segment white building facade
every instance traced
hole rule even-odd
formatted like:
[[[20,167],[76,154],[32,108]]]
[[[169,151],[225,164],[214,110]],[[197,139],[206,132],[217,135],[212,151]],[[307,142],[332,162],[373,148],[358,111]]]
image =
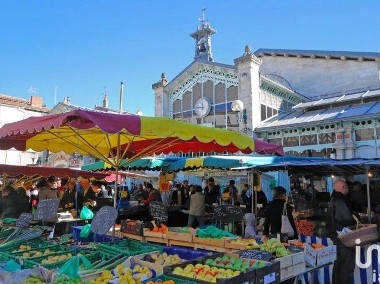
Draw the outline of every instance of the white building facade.
[[[191,34],[195,41],[195,52],[194,61],[169,82],[163,73],[160,81],[152,85],[155,97],[155,116],[165,116],[197,124],[243,132],[272,143],[283,145],[287,154],[310,156],[323,156],[344,159],[357,157],[368,158],[378,158],[380,154],[378,137],[380,137],[380,53],[362,52],[318,51],[267,49],[260,49],[253,53],[247,45],[243,54],[234,60],[234,65],[230,65],[213,62],[211,36],[216,32],[203,17],[196,32]]]
[[[33,116],[39,116],[46,115],[49,111],[49,109],[43,105],[42,98],[38,96],[31,96],[31,100],[28,100],[0,94],[0,127],[7,123],[18,121]],[[36,164],[40,155],[31,150],[24,152],[18,151],[14,149],[4,151],[0,151],[0,164],[17,165],[21,165]]]

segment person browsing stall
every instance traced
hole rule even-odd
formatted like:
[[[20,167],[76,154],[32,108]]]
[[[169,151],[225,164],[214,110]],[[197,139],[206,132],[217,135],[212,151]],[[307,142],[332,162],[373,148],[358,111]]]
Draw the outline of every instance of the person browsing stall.
[[[143,200],[141,203],[144,205],[148,205],[151,203],[149,202],[155,201],[162,202],[161,194],[160,193],[157,189],[153,188],[153,185],[151,183],[147,183],[146,186],[146,187],[149,191],[149,195],[147,199]]]
[[[264,231],[263,234],[266,238],[270,234],[276,234],[276,235],[281,233],[283,211],[286,200],[286,190],[283,186],[278,186],[273,189],[273,194],[274,198],[267,206],[265,213]],[[295,235],[291,238],[297,238],[297,232],[295,224],[292,213],[292,207],[288,204],[286,205],[287,215],[290,223],[292,227]]]
[[[205,200],[205,204],[210,207],[211,207],[213,203],[217,203],[218,198],[220,194],[220,188],[219,186],[215,184],[215,181],[213,177],[210,177],[207,182],[207,184],[205,188],[204,187]]]
[[[76,189],[76,182],[74,178],[69,178],[66,184],[67,188],[63,194],[61,201],[61,206],[64,210],[68,211],[77,210],[81,210],[81,209],[83,205],[83,195],[79,192]]]
[[[198,185],[194,185],[195,193],[190,196],[190,205],[188,221],[188,227],[192,227],[193,226],[195,219],[197,222],[199,227],[200,226],[204,225],[204,219],[203,217],[205,213],[205,197],[202,193],[202,187]]]
[[[337,236],[337,231],[341,231],[345,227],[351,226],[357,224],[353,217],[353,212],[350,205],[348,197],[349,190],[345,180],[338,180],[334,182],[334,190],[331,196],[330,205],[327,215],[327,228],[330,239],[333,241],[337,248],[337,260],[334,262],[332,279],[333,284],[351,283],[355,267],[355,248],[346,248]]]
[[[95,200],[95,196],[94,192],[91,187],[90,180],[88,179],[81,179],[80,184],[82,189],[83,199],[84,204],[89,205],[89,200],[90,201]],[[87,202],[88,204],[86,204]]]

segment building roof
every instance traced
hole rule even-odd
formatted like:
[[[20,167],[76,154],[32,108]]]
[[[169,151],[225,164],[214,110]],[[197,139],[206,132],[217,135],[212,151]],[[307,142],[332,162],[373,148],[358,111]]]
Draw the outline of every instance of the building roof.
[[[3,105],[22,108],[26,110],[34,111],[38,112],[47,113],[51,110],[45,106],[41,105],[35,105],[32,103],[32,99],[30,100],[25,99],[6,95],[2,94],[0,94],[0,105]]]
[[[261,123],[256,130],[258,131],[266,129],[276,129],[282,127],[292,127],[306,124],[314,124],[346,121],[356,119],[369,119],[380,116],[380,99],[377,101],[360,104],[350,104],[342,106],[338,106],[333,108],[325,108],[310,110],[293,109],[292,111],[280,113],[280,114],[269,119]]]
[[[375,61],[380,59],[380,53],[372,52],[363,52],[341,51],[332,51],[310,50],[301,50],[279,49],[270,49],[262,48],[253,53],[258,57],[269,56],[296,57],[302,57],[330,59],[352,60]]]
[[[366,99],[374,98],[378,97],[380,101],[380,89],[376,89],[374,90],[369,90],[358,92],[346,94],[336,94],[333,96],[329,96],[318,98],[308,102],[301,103],[293,107],[295,109],[303,109],[320,107],[324,107],[336,105],[344,103],[348,104],[351,102],[360,100],[361,102],[365,102]]]

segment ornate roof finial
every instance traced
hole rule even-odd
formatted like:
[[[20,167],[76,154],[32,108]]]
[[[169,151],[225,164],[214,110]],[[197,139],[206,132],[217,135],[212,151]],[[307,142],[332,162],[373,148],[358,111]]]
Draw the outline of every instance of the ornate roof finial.
[[[251,52],[252,54],[251,49],[249,45],[246,45],[245,48],[245,54],[251,54]]]
[[[204,6],[201,10],[201,18],[199,19],[202,24],[203,27],[206,21],[205,20],[205,13],[206,9]]]
[[[201,16],[199,20],[201,24],[197,27],[197,31],[191,34],[190,36],[194,38],[195,42],[195,55],[194,59],[197,60],[213,61],[211,49],[211,36],[217,32],[212,28],[211,28],[210,24],[205,18],[205,14],[206,8],[202,8],[201,11]]]

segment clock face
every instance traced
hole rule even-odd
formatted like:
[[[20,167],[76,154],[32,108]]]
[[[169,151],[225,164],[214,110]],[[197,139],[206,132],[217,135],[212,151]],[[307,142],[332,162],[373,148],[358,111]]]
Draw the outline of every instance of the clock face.
[[[210,111],[211,107],[211,105],[208,99],[206,98],[201,98],[197,100],[194,106],[194,110],[196,115],[200,117],[206,116]]]

